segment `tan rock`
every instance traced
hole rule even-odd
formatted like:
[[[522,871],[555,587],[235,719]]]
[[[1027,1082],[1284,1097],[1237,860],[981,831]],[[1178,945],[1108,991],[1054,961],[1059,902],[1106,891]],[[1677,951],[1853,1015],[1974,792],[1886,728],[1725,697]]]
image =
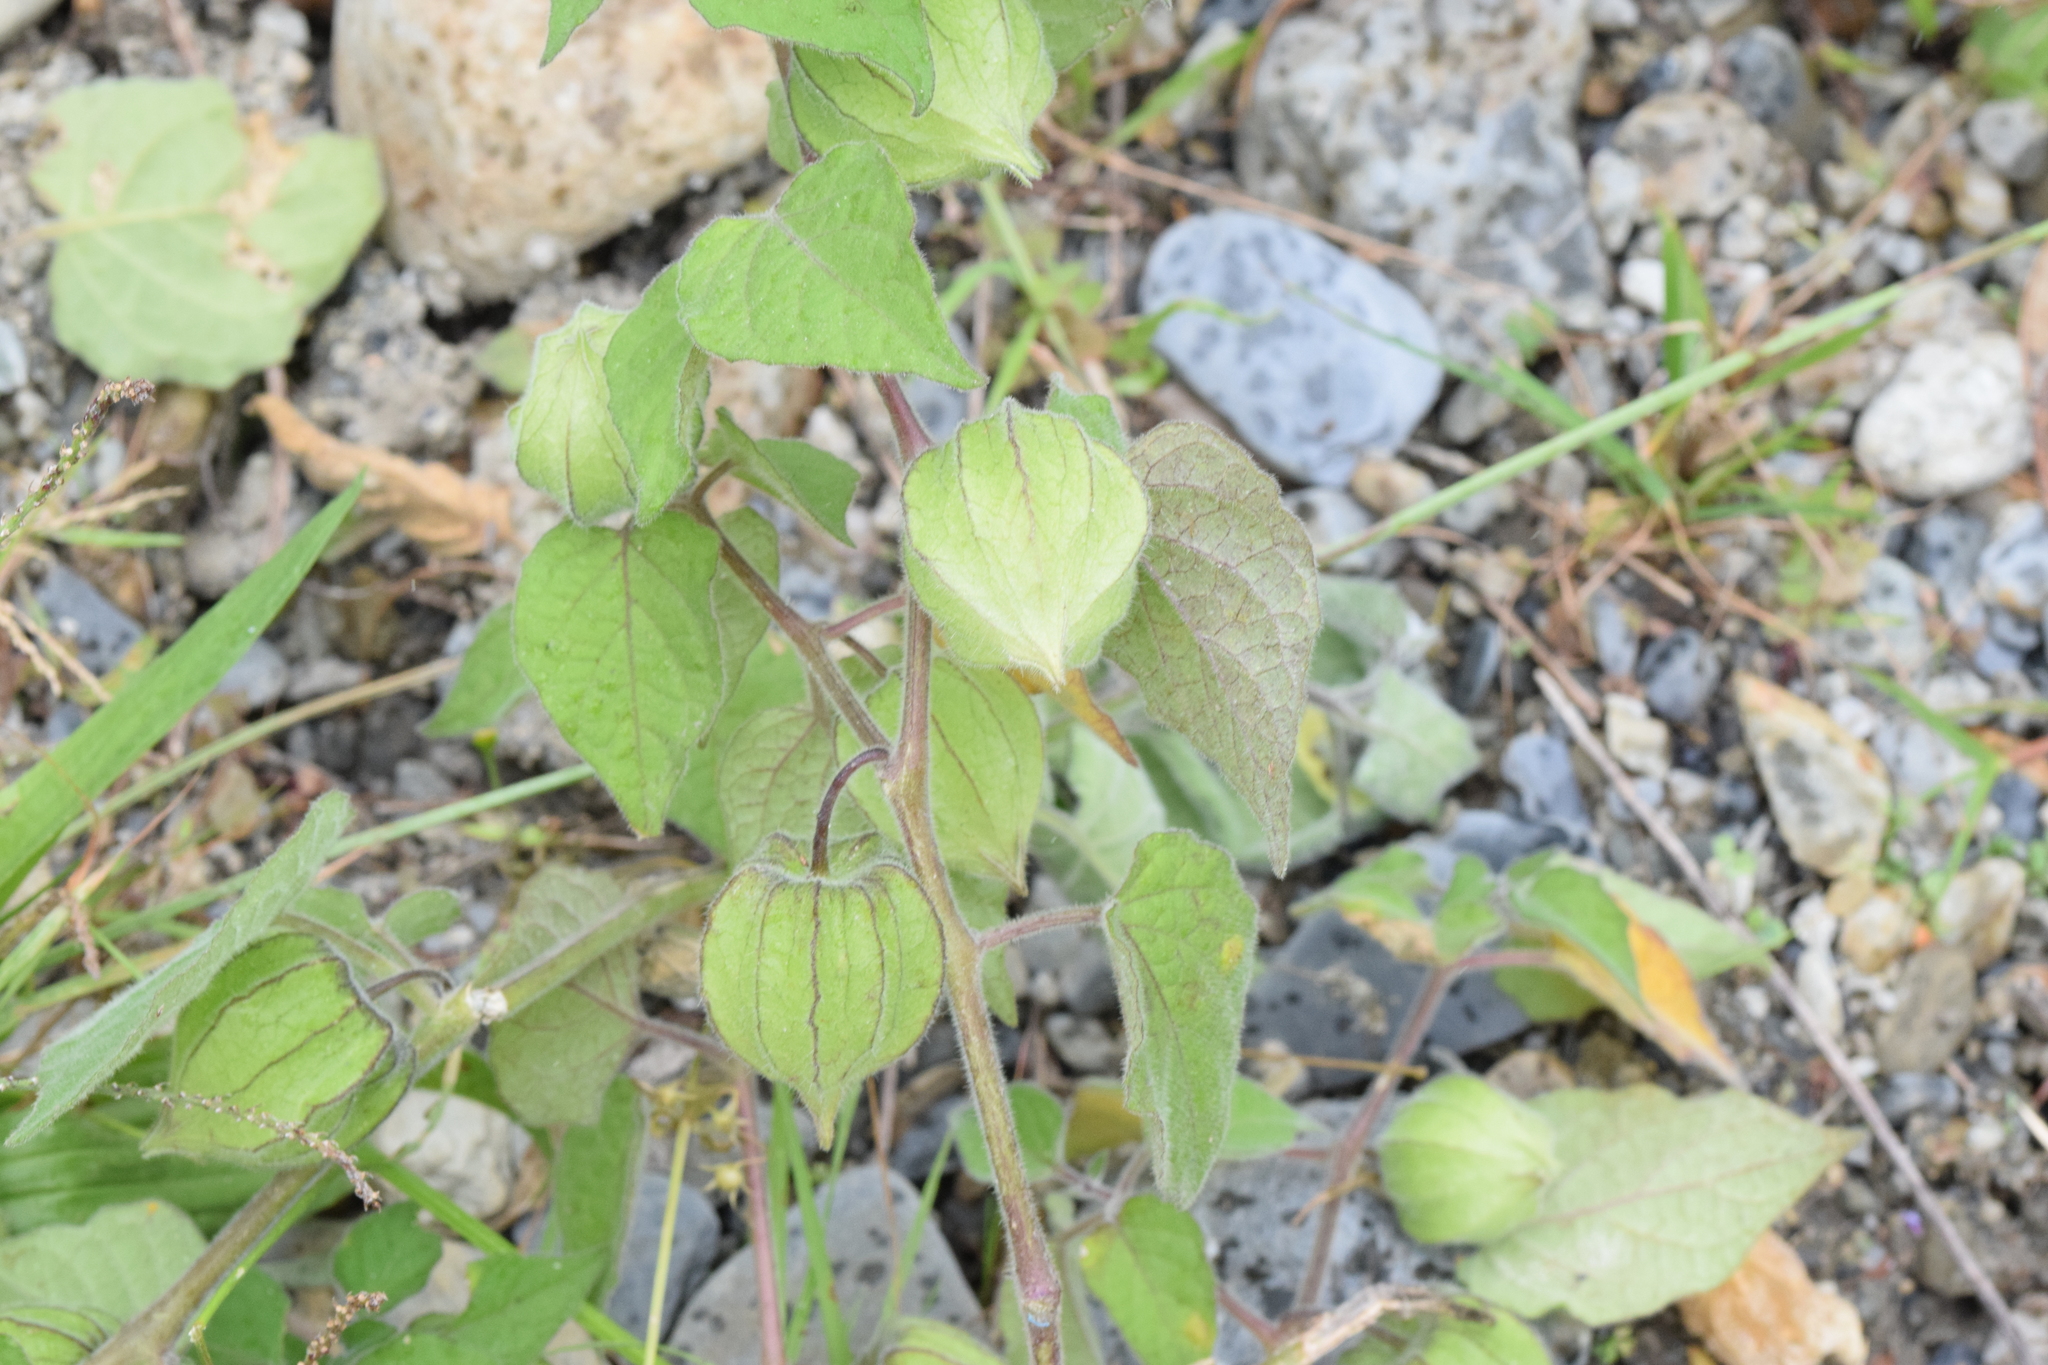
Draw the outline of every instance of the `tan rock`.
[[[2026,892],[2026,869],[2011,858],[1987,857],[1955,878],[1944,891],[1929,917],[1929,925],[1937,940],[1969,949],[1973,966],[1981,971],[2004,956],[2010,946],[2019,908]]]
[[[1911,947],[1916,923],[1906,903],[1906,894],[1902,889],[1888,887],[1873,890],[1842,917],[1843,923],[1838,942],[1841,953],[1857,970],[1867,974],[1880,972],[1897,960]],[[1830,903],[1835,899],[1831,889]]]
[[[1421,501],[1436,492],[1435,484],[1424,472],[1400,460],[1370,457],[1360,460],[1352,473],[1350,483],[1353,494],[1366,507],[1379,516],[1391,515]]]
[[[1737,674],[1734,687],[1747,742],[1766,790],[1776,824],[1795,860],[1829,878],[1870,867],[1878,860],[1891,800],[1890,777],[1869,747],[1841,728],[1824,710],[1752,674]]]
[[[1723,1365],[1815,1365],[1829,1357],[1845,1365],[1862,1365],[1868,1356],[1868,1343],[1857,1310],[1832,1289],[1816,1288],[1794,1249],[1774,1232],[1766,1231],[1731,1278],[1713,1290],[1679,1300],[1683,1323]]]
[[[540,67],[549,7],[538,0],[340,0],[333,30],[334,103],[341,128],[376,140],[391,194],[384,232],[393,251],[410,265],[444,261],[460,274],[468,298],[504,298],[679,194],[692,174],[714,173],[751,157],[765,145],[768,83],[777,73],[768,42],[745,29],[711,30],[685,0],[609,0],[548,67]]]

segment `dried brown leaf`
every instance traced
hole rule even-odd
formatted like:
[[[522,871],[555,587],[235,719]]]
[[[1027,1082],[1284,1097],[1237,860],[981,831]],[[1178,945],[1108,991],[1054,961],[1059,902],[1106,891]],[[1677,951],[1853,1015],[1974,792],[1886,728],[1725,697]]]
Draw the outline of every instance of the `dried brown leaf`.
[[[1863,1326],[1856,1309],[1833,1290],[1816,1288],[1795,1250],[1774,1232],[1765,1231],[1732,1276],[1715,1289],[1679,1300],[1683,1323],[1723,1365],[1815,1365],[1829,1356],[1845,1365],[1862,1365],[1869,1353]]]
[[[417,462],[383,449],[347,443],[319,429],[283,397],[265,394],[252,399],[247,409],[263,419],[275,444],[293,457],[309,481],[327,493],[344,489],[360,473],[368,476],[358,507],[363,514],[389,521],[432,553],[457,557],[475,554],[494,543],[512,538],[509,489],[470,481],[445,464]]]

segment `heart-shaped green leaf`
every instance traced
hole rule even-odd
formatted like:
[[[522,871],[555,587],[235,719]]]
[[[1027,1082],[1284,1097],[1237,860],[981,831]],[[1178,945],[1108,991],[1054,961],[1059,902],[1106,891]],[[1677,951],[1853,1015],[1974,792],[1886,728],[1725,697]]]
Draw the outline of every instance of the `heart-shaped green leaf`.
[[[1124,1083],[1125,1105],[1143,1120],[1156,1180],[1163,1194],[1182,1206],[1192,1203],[1224,1141],[1230,1120],[1245,996],[1254,970],[1257,910],[1227,853],[1180,830],[1147,837],[1138,847],[1129,873],[1104,913],[1103,924],[1126,1026],[1127,1050]]]
[[[848,145],[879,144],[906,183],[922,187],[1007,169],[1027,182],[1043,173],[1045,163],[1030,139],[1031,127],[1052,97],[1056,78],[1046,56],[1039,21],[1026,0],[926,0],[935,79],[931,99],[921,109],[904,85],[858,59],[810,49],[794,52],[787,83],[795,122],[807,141],[823,151]]]
[[[510,708],[533,689],[516,662],[512,640],[510,605],[500,605],[483,618],[464,655],[450,690],[420,730],[429,738],[461,738],[494,726]]]
[[[593,766],[636,831],[657,833],[696,739],[715,711],[723,690],[720,644],[711,618],[709,594],[719,555],[717,535],[686,517],[670,514],[624,532],[562,523],[543,536],[522,567],[515,603],[514,640],[518,660],[566,740]]]
[[[1214,1274],[1206,1258],[1202,1230],[1193,1217],[1152,1196],[1141,1195],[1126,1201],[1115,1217],[1081,1240],[1079,1258],[1082,1275],[1143,1365],[1192,1365],[1212,1356],[1217,1330]]]
[[[565,986],[545,993],[526,1009],[491,1026],[489,1059],[502,1096],[520,1122],[539,1128],[555,1124],[588,1125],[598,1122],[605,1093],[636,1036],[632,1020],[639,1014],[638,955],[630,943],[609,952],[574,976]]]
[[[912,238],[914,214],[899,178],[880,149],[868,142],[835,148],[796,177],[773,208],[761,216],[720,219],[700,233],[680,263],[677,288],[682,318],[698,345],[721,357],[809,367],[838,366],[859,371],[917,373],[957,388],[977,387],[982,377],[960,354],[939,313],[934,285]]]
[[[947,444],[920,457],[904,481],[905,573],[918,598],[945,631],[947,648],[965,663],[1015,670],[1037,677],[1051,691],[1098,655],[1104,635],[1126,615],[1135,581],[1134,567],[1148,530],[1146,494],[1120,456],[1092,438],[1074,420],[1005,402],[995,414],[962,428]]]
[[[335,286],[384,206],[375,152],[367,141],[321,134],[284,147],[262,129],[243,130],[229,89],[214,80],[137,79],[93,81],[52,99],[46,113],[60,137],[30,175],[37,196],[61,217],[58,245],[49,270],[52,321],[58,340],[101,373],[227,389],[243,374],[288,359],[308,309]]]
[[[718,801],[730,857],[740,861],[750,857],[772,835],[780,833],[803,839],[811,834],[824,790],[838,765],[833,722],[808,704],[768,709],[753,716],[736,730],[717,766]],[[835,819],[842,822],[849,817],[835,813]]]
[[[1314,554],[1300,521],[1281,504],[1277,484],[1237,445],[1207,425],[1174,421],[1154,428],[1132,446],[1127,457],[1145,488],[1152,517],[1132,609],[1104,644],[1104,651],[1139,683],[1149,715],[1184,734],[1219,768],[1260,819],[1276,872],[1287,866],[1293,763],[1303,710],[1307,673],[1320,626]]]
[[[1145,7],[1145,0],[1032,0],[1032,7],[1040,20],[1047,56],[1054,70],[1063,72],[1100,44],[1124,24],[1137,17]]]

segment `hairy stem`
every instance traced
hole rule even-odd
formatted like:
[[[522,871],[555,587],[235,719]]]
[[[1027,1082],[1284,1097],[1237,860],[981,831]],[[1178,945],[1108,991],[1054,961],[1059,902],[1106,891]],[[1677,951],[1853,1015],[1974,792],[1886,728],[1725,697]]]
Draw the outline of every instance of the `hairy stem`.
[[[957,907],[938,848],[929,797],[928,692],[933,627],[929,616],[913,601],[908,605],[901,738],[884,782],[914,872],[938,911],[944,944],[947,998],[989,1155],[1009,1244],[1033,1365],[1059,1365],[1061,1354],[1058,1328],[1060,1284],[1033,1197],[1007,1093],[1006,1078],[983,992],[980,945]]]
[[[1406,1065],[1417,1051],[1461,966],[1456,964],[1431,968],[1385,1058],[1388,1069],[1378,1073],[1365,1099],[1332,1150],[1324,1202],[1319,1213],[1314,1241],[1295,1299],[1296,1310],[1311,1309],[1320,1296],[1343,1199],[1334,1195],[1351,1179],[1379,1117],[1398,1086]]]
[[[826,642],[816,626],[798,613],[758,571],[715,524],[707,520],[707,524],[719,534],[722,560],[763,608],[796,649],[810,675],[851,728],[864,747],[887,747],[889,740],[830,655]]]
[[[1094,906],[1073,906],[1041,911],[1010,920],[979,933],[976,938],[983,953],[1031,935],[1061,928],[1099,924],[1102,917],[1102,908]]]
[[[836,803],[845,786],[860,768],[889,758],[889,749],[876,745],[854,755],[832,777],[821,800],[817,815],[811,852],[810,867],[812,875],[821,877],[829,875],[829,841],[830,827]]]
[[[756,1278],[762,1348],[761,1365],[788,1365],[783,1335],[779,1283],[775,1265],[767,1186],[766,1159],[760,1141],[753,1072],[740,1068],[735,1089],[747,1189],[747,1212]]]
[[[200,1256],[168,1290],[92,1355],[93,1365],[160,1365],[174,1350],[186,1324],[216,1286],[327,1167],[318,1163],[284,1171],[272,1177],[222,1228]]]

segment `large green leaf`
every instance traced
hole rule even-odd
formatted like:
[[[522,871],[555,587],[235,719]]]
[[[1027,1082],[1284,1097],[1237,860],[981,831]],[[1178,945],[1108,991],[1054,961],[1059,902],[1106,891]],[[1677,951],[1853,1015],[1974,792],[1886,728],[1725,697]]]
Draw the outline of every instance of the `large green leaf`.
[[[242,375],[289,358],[308,307],[333,288],[384,207],[375,151],[367,141],[322,134],[284,148],[267,135],[246,136],[228,88],[213,80],[138,79],[97,81],[70,89],[50,102],[46,114],[61,136],[30,176],[37,195],[60,216],[58,244],[49,269],[52,321],[58,340],[101,373],[227,389]]]
[[[474,987],[503,993],[508,1019],[576,976],[596,960],[662,921],[707,898],[717,885],[715,876],[701,875],[655,889],[623,889],[605,872],[550,863],[524,884],[508,920],[485,942],[477,957],[472,979]]]
[[[546,992],[525,1009],[491,1027],[488,1053],[502,1095],[520,1121],[534,1128],[565,1124],[589,1125],[599,1121],[604,1096],[635,1036],[631,1019],[639,1013],[637,953],[629,943],[603,955],[559,988]]]
[[[591,1293],[605,1269],[600,1252],[592,1251],[565,1257],[530,1257],[508,1254],[487,1256],[471,1270],[473,1286],[468,1306],[460,1315],[429,1315],[416,1320],[404,1335],[393,1337],[360,1358],[378,1365],[530,1365],[541,1359],[548,1342]]]
[[[934,286],[912,238],[914,214],[899,179],[878,147],[860,142],[831,151],[796,177],[773,208],[760,216],[716,220],[697,237],[680,263],[677,288],[682,318],[698,345],[721,357],[803,366],[839,366],[858,371],[918,373],[960,389],[978,386],[982,377],[961,356],[939,314]]]
[[[1246,1160],[1273,1155],[1293,1147],[1301,1134],[1317,1126],[1315,1122],[1270,1093],[1248,1078],[1239,1076],[1233,1082],[1228,1128],[1218,1154],[1218,1160]]]
[[[740,727],[763,710],[797,704],[806,700],[807,685],[800,661],[791,647],[778,639],[759,646],[748,655],[730,693],[699,745],[692,750],[684,777],[671,804],[669,818],[726,861],[732,861],[718,799],[716,771]]]
[[[806,838],[813,828],[824,789],[838,766],[833,721],[811,705],[803,704],[761,711],[737,728],[717,767],[718,802],[730,856],[736,861],[750,857],[771,834],[782,833]],[[837,823],[846,818],[834,812]]]
[[[221,1099],[244,1110],[322,1134],[345,1148],[364,1136],[386,1115],[413,1078],[410,1040],[361,994],[346,964],[314,936],[292,933],[271,935],[239,954],[181,1011],[176,1025],[169,1085],[173,1091]],[[145,1152],[172,1151],[263,1165],[300,1165],[321,1159],[319,1153],[271,1128],[207,1108],[183,1105],[166,1108],[143,1144]]]
[[[1035,707],[1014,680],[995,670],[962,667],[944,656],[934,658],[930,677],[931,749],[930,784],[933,816],[942,856],[957,872],[991,876],[1022,890],[1031,827],[1045,773],[1043,737]],[[871,768],[863,768],[848,789],[878,828],[893,831],[896,827]],[[870,710],[893,740],[901,723],[901,677],[893,673],[868,698]],[[858,743],[844,730],[839,739],[841,761],[851,757]]]
[[[691,750],[722,697],[721,650],[710,611],[709,594],[719,555],[717,535],[685,516],[670,514],[625,531],[560,524],[542,538],[522,567],[515,604],[514,641],[518,659],[566,740],[592,765],[635,830],[647,836],[658,832]]]
[[[1030,0],[1041,24],[1047,56],[1054,71],[1064,71],[1090,52],[1119,28],[1138,16],[1145,7],[1145,0]]]
[[[1460,1263],[1459,1278],[1477,1294],[1528,1318],[1560,1309],[1593,1326],[1648,1316],[1682,1296],[1715,1288],[1736,1270],[1759,1235],[1831,1164],[1856,1144],[1854,1133],[1824,1129],[1749,1094],[1731,1090],[1684,1100],[1656,1086],[1638,1085],[1615,1091],[1572,1089],[1538,1097],[1529,1103],[1555,1127],[1561,1172],[1542,1187],[1533,1219]]]
[[[190,627],[179,640],[16,782],[0,792],[0,901],[12,894],[65,828],[92,801],[162,739],[190,709],[204,699],[289,600],[355,502],[360,486],[352,484],[272,557]]]
[[[642,1151],[647,1128],[646,1104],[637,1085],[629,1077],[614,1075],[605,1090],[597,1123],[568,1127],[559,1138],[552,1168],[552,1196],[542,1248],[550,1254],[569,1254],[598,1250],[607,1269],[591,1299],[601,1304],[609,1294],[628,1228],[642,1168]]]
[[[1142,1194],[1125,1202],[1115,1217],[1083,1238],[1078,1257],[1086,1284],[1111,1315],[1125,1341],[1143,1365],[1192,1365],[1211,1356],[1217,1334],[1214,1274],[1206,1258],[1202,1230],[1193,1217],[1156,1198]]]
[[[207,1356],[214,1365],[282,1365],[292,1358],[286,1351],[286,1328],[291,1299],[283,1287],[270,1275],[252,1265],[246,1268],[203,1331]]]
[[[845,461],[804,441],[765,439],[757,442],[740,429],[727,409],[719,409],[719,423],[706,443],[705,460],[706,465],[731,464],[731,473],[802,515],[814,526],[844,544],[852,545],[845,528],[845,514],[859,481],[859,473]]]
[[[931,43],[927,38],[924,0],[697,0],[696,8],[714,27],[741,26],[800,46],[864,60],[901,80],[910,92],[915,112],[922,113],[933,97],[935,78]]]
[[[1050,806],[1040,807],[1032,835],[1032,850],[1071,900],[1084,903],[1102,901],[1126,877],[1139,842],[1170,827],[1166,810],[1145,768],[1129,765],[1102,740],[1080,725],[1071,725],[1067,733],[1067,759],[1059,773],[1076,800],[1072,811]]]
[[[337,1283],[347,1292],[383,1292],[394,1305],[424,1288],[443,1248],[439,1236],[421,1223],[419,1206],[405,1201],[355,1220],[334,1253],[332,1264]]]
[[[1223,1144],[1230,1120],[1245,996],[1254,970],[1257,910],[1227,853],[1182,831],[1171,831],[1149,837],[1138,846],[1130,872],[1102,916],[1128,1039],[1124,1091],[1127,1107],[1143,1119],[1156,1181],[1167,1197],[1184,1206],[1193,1200]]]
[[[242,895],[219,920],[197,934],[182,952],[100,1009],[86,1024],[46,1049],[39,1070],[39,1090],[34,1109],[7,1138],[9,1147],[28,1141],[109,1079],[138,1052],[153,1033],[176,1018],[237,955],[268,933],[275,921],[310,884],[352,815],[348,797],[337,792],[324,795],[309,809],[298,830],[260,868]]]
[[[1131,602],[1137,557],[1146,542],[1147,494],[1116,451],[1090,438],[1072,418],[1028,410],[1009,400],[988,418],[966,425],[945,445],[920,457],[904,481],[905,576],[918,598],[944,630],[949,652],[975,666],[1019,670],[1052,691],[1066,684],[1068,672],[1094,661],[1105,634],[1123,618]]]
[[[1138,681],[1151,717],[1181,732],[1220,768],[1264,825],[1269,855],[1279,873],[1287,868],[1291,777],[1309,664],[1321,624],[1313,550],[1299,520],[1280,503],[1278,486],[1238,445],[1206,425],[1176,421],[1156,427],[1132,446],[1127,456],[1150,500],[1151,524],[1132,610],[1105,642],[1105,652]]]
[[[489,612],[479,623],[476,633],[464,653],[451,689],[421,728],[421,734],[431,738],[463,738],[496,725],[504,713],[532,690],[514,655],[510,604],[503,604]]]
[[[805,48],[794,52],[787,81],[794,120],[808,142],[821,150],[879,144],[904,182],[923,187],[1006,169],[1026,181],[1037,179],[1046,166],[1029,135],[1056,86],[1038,21],[1027,0],[926,0],[935,79],[931,99],[920,109],[904,86],[858,59]]]
[[[67,1114],[35,1139],[0,1152],[0,1226],[20,1234],[49,1224],[83,1221],[101,1206],[151,1198],[183,1208],[204,1233],[216,1231],[264,1182],[265,1174],[220,1163],[201,1163],[170,1156],[144,1158],[138,1150],[133,1134],[146,1128],[161,1111],[154,1101],[136,1098],[95,1105],[91,1112]],[[7,1115],[10,1130],[25,1110]]]
[[[0,1242],[0,1307],[41,1306],[104,1314],[125,1323],[159,1298],[200,1255],[206,1242],[187,1215],[167,1203],[151,1200],[103,1207],[82,1225],[52,1225]]]
[[[681,320],[678,290],[681,262],[672,263],[654,278],[637,305],[619,325],[604,353],[603,364],[611,420],[641,477],[643,517],[674,494],[691,472],[693,454],[703,439],[705,421],[703,408],[710,386],[710,356],[695,346]]]
[[[1062,1157],[1062,1135],[1066,1116],[1059,1100],[1043,1088],[1027,1082],[1012,1082],[1007,1092],[1027,1176],[1033,1183],[1049,1178]],[[977,1112],[971,1104],[959,1106],[954,1112],[953,1124],[958,1154],[964,1171],[983,1184],[995,1184],[992,1165]]]

